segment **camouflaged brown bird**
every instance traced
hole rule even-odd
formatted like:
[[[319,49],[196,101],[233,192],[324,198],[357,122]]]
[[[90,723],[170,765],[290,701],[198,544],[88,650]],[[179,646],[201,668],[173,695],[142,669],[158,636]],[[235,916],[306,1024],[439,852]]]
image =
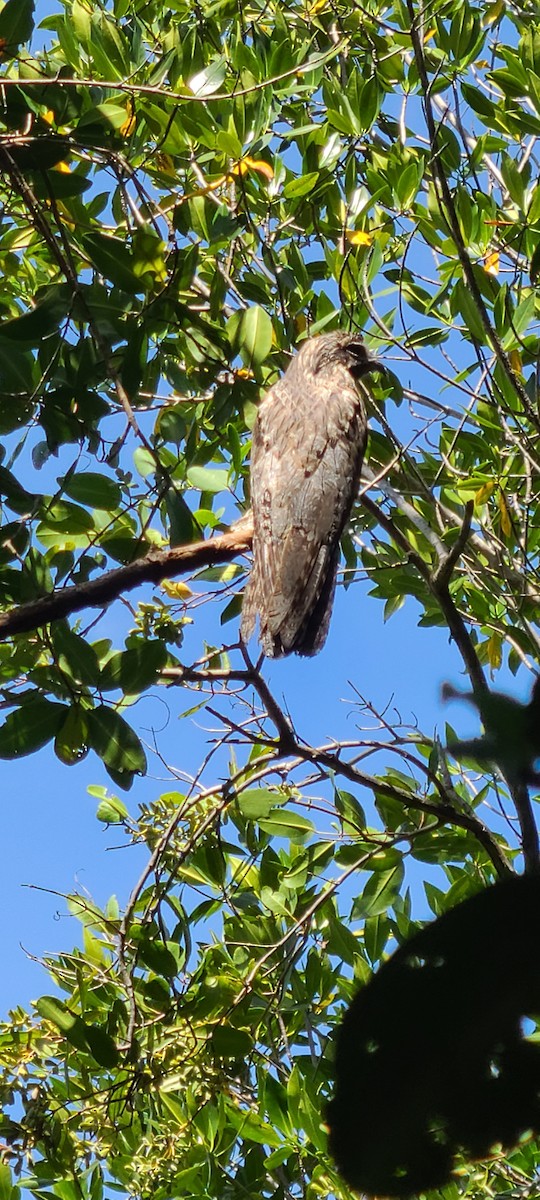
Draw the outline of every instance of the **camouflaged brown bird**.
[[[270,389],[260,405],[253,433],[251,461],[251,497],[254,523],[252,568],[243,603],[241,638],[246,643],[254,632],[258,617],[260,644],[266,656],[279,657],[294,652],[308,657],[317,653],[326,641],[333,604],[339,558],[339,542],[356,497],[367,436],[367,419],[362,389],[355,381],[380,367],[357,335],[337,331],[306,340],[280,380]]]

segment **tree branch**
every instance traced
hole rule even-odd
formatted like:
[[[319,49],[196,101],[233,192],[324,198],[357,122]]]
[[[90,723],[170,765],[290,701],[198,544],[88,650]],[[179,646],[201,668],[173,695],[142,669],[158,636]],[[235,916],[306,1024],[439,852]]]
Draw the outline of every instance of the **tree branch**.
[[[394,522],[391,516],[387,516],[376,503],[364,494],[361,502],[373,515],[415,566],[438,603],[446,621],[451,635],[460,653],[474,688],[480,691],[488,690],[484,673],[465,622],[454,602],[449,589],[449,584],[452,573],[465,547],[470,531],[472,508],[469,503],[466,507],[462,525],[454,544],[443,556],[438,551],[438,561],[433,568],[411,545],[405,535]],[[394,492],[395,502],[401,507],[404,503],[409,510],[412,506],[403,501],[398,493]]]
[[[255,668],[250,673],[251,681],[270,719],[277,730],[279,740],[276,746],[277,756],[292,755],[299,761],[310,763],[334,776],[341,776],[358,786],[371,790],[374,796],[378,794],[400,802],[406,810],[414,810],[433,816],[441,823],[466,829],[475,837],[490,859],[498,877],[504,878],[513,870],[495,836],[473,810],[468,812],[456,806],[456,794],[453,788],[448,788],[429,767],[419,761],[415,764],[422,770],[437,793],[437,798],[433,800],[411,794],[403,788],[360,770],[353,761],[342,760],[339,749],[327,746],[312,747],[298,738],[288,717],[284,714],[261,675]],[[217,713],[218,718],[230,727],[235,726],[229,719]],[[287,764],[287,775],[294,767],[294,759]],[[254,740],[261,741],[258,735]]]
[[[0,642],[16,634],[32,631],[88,607],[105,606],[125,592],[147,582],[155,583],[202,567],[230,561],[251,548],[252,532],[251,514],[247,514],[223,535],[161,551],[154,551],[130,564],[110,570],[96,579],[54,592],[22,605],[0,616]]]
[[[517,813],[521,834],[521,842],[525,871],[527,873],[538,873],[540,869],[540,848],[538,831],[535,821],[528,788],[525,783],[513,783],[506,774],[505,777]]]

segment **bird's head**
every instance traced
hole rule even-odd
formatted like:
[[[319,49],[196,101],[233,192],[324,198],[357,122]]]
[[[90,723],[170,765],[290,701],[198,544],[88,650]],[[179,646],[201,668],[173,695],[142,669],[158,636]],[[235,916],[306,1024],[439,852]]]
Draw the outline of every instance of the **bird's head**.
[[[341,331],[335,331],[308,339],[302,346],[299,352],[299,357],[302,361],[302,365],[315,374],[337,364],[344,365],[355,379],[376,371],[384,372],[386,367],[371,355],[360,335]]]

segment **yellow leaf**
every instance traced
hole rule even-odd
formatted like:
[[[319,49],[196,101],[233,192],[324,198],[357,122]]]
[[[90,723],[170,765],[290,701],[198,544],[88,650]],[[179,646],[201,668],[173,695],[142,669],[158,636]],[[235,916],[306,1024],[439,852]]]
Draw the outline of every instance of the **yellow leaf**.
[[[305,315],[303,313],[299,313],[295,318],[294,322],[295,330],[296,334],[304,333],[307,328],[307,323]]]
[[[63,161],[57,163],[53,169],[61,173],[71,173],[71,169],[67,162]]]
[[[475,494],[474,499],[475,506],[480,506],[486,503],[494,491],[495,486],[495,482],[489,482],[482,485]]]
[[[482,19],[482,26],[485,27],[495,23],[498,19],[506,10],[505,0],[495,0],[495,3],[488,5]]]
[[[176,599],[187,600],[193,593],[190,587],[185,583],[181,581],[166,580],[161,581],[161,589],[171,598]]]
[[[232,168],[232,174],[241,176],[246,174],[250,171],[254,171],[263,176],[269,180],[273,180],[274,174],[273,169],[270,164],[263,160],[256,160],[248,156],[240,160]]]
[[[127,106],[127,112],[126,119],[119,128],[119,131],[122,136],[129,137],[136,127],[135,105],[132,99],[129,99]]]
[[[328,4],[328,0],[314,0],[314,3],[310,5],[306,5],[307,15],[310,17],[312,17],[326,8]]]
[[[498,493],[498,504],[501,522],[501,529],[505,536],[510,536],[512,529],[509,511],[504,492],[501,486]]]
[[[501,636],[497,633],[493,633],[488,640],[487,645],[487,654],[489,666],[493,670],[500,669],[502,661]]]
[[[509,352],[508,357],[513,370],[517,373],[521,374],[523,370],[522,361],[521,355],[519,349],[514,349]]]
[[[55,114],[53,110],[47,110],[41,114],[43,120],[50,125],[55,124]]]
[[[271,181],[274,177],[274,172],[271,165],[263,160],[253,160],[251,164],[251,169],[255,171]]]
[[[499,270],[499,253],[495,251],[487,255],[484,260],[484,268],[486,272],[493,275],[497,275]]]
[[[368,232],[363,231],[347,230],[346,233],[346,239],[351,245],[368,246],[372,244],[373,240],[373,234]]]

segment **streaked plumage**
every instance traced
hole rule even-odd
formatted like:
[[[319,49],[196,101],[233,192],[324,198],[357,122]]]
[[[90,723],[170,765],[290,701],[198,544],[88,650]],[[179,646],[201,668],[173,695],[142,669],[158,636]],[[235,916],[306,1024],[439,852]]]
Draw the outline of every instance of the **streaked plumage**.
[[[295,652],[307,656],[317,653],[325,642],[332,610],[339,556],[339,542],[357,493],[367,434],[367,420],[363,396],[355,381],[378,367],[358,335],[336,332],[306,340],[282,377],[269,391],[260,405],[253,434],[251,465],[251,495],[254,525],[252,570],[244,598],[241,628],[242,639],[247,643],[259,619],[259,636],[264,653],[271,658]]]

